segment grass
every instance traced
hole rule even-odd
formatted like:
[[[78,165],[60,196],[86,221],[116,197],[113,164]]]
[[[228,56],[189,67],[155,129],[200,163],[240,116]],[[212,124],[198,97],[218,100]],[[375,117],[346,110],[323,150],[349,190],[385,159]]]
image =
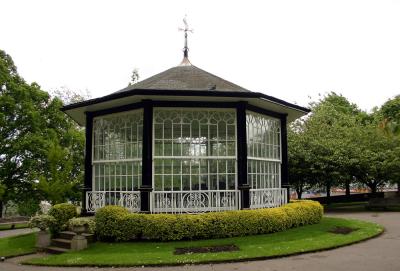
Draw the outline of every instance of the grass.
[[[305,226],[271,234],[252,236],[221,239],[189,241],[165,242],[142,242],[108,243],[98,242],[90,245],[88,249],[81,251],[62,254],[27,260],[24,264],[59,266],[125,266],[160,265],[173,265],[230,261],[235,261],[275,257],[333,248],[349,244],[375,236],[381,233],[384,229],[379,225],[364,221],[325,217],[319,224]],[[173,254],[175,248],[223,245],[233,244],[239,247],[241,251],[210,253],[202,253],[178,255]],[[334,234],[328,231],[338,226],[359,229],[347,235]]]
[[[6,224],[0,224],[0,231],[7,230],[15,229],[19,229],[28,228],[28,223],[10,223]],[[11,226],[14,225],[14,228]]]
[[[4,238],[0,238],[0,257],[9,257],[23,255],[31,253],[33,253],[36,251],[35,246],[36,237],[35,233],[30,233],[30,234],[8,237]]]

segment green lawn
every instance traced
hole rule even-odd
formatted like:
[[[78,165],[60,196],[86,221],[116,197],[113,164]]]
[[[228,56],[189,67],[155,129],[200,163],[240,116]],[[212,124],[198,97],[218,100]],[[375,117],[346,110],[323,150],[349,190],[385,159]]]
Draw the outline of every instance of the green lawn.
[[[377,224],[355,220],[325,217],[320,224],[304,226],[286,231],[271,234],[252,236],[221,239],[191,241],[159,242],[102,243],[98,242],[91,245],[88,249],[78,252],[71,252],[28,260],[24,264],[72,266],[131,266],[154,265],[172,265],[226,261],[236,261],[241,260],[274,257],[325,249],[341,246],[372,237],[382,232],[383,228]],[[233,252],[203,253],[177,255],[173,254],[175,248],[180,247],[207,246],[233,244],[241,249]],[[337,226],[343,226],[359,229],[347,235],[335,234],[327,232]]]
[[[35,248],[35,239],[36,241],[35,233],[31,233],[31,234],[22,235],[4,238],[0,238],[0,257],[6,257],[22,255],[32,253],[36,251]]]
[[[4,230],[8,230],[12,229],[12,225],[15,224],[14,229],[19,229],[26,228],[30,227],[28,225],[28,223],[10,223],[8,224],[1,224],[0,227],[0,231]]]

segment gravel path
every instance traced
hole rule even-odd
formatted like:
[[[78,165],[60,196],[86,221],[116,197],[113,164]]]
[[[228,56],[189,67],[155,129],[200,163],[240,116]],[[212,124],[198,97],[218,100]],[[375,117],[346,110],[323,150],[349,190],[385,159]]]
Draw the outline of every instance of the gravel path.
[[[155,270],[159,271],[164,270],[168,271],[179,270],[198,270],[205,271],[218,270],[223,271],[227,270],[270,271],[284,270],[299,271],[337,271],[341,270],[350,271],[375,271],[379,270],[392,271],[400,271],[400,212],[382,212],[378,213],[370,212],[363,212],[361,213],[330,213],[326,215],[349,218],[355,218],[379,223],[385,227],[385,233],[376,238],[363,242],[349,246],[322,252],[305,254],[283,258],[267,260],[237,263],[215,264],[175,267],[150,268],[101,268],[102,271],[133,270]],[[19,265],[18,262],[29,257],[37,257],[37,254],[9,259],[0,264],[0,270],[5,271],[56,271],[101,270],[98,268],[68,268],[40,267]]]
[[[29,233],[38,231],[38,229],[24,228],[22,229],[4,230],[0,231],[0,238],[8,237],[12,236],[21,235]]]

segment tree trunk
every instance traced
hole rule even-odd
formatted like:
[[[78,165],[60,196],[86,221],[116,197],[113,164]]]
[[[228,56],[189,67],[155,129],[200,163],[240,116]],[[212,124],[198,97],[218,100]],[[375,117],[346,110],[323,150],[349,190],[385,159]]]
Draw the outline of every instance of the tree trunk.
[[[296,191],[298,199],[302,199],[302,191],[303,193],[301,186],[300,188],[296,188]]]
[[[0,218],[3,218],[3,201],[0,200]]]
[[[326,186],[326,194],[327,192],[326,198],[327,196],[327,202],[325,202],[329,205],[331,202],[331,182],[329,181],[327,181]]]
[[[349,197],[350,195],[350,181],[348,180],[347,179],[345,184],[346,188],[345,186],[346,192],[346,196]]]
[[[374,196],[377,192],[377,187],[376,183],[372,182],[371,182],[369,186],[371,190],[371,192]]]

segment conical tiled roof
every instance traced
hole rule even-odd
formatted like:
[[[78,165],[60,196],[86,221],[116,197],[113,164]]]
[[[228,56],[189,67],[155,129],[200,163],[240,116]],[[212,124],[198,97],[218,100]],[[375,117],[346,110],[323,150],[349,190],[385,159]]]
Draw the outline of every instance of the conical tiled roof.
[[[196,90],[203,91],[207,90],[212,91],[227,91],[250,92],[246,89],[203,70],[191,64],[188,59],[185,58],[180,65],[169,69],[121,90],[117,92],[123,92],[136,89],[175,90]]]

